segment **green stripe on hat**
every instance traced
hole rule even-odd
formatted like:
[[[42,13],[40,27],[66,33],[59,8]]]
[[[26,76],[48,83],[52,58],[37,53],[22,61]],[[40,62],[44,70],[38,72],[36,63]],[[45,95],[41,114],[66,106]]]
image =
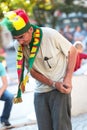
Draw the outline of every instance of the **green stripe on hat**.
[[[28,31],[28,30],[31,26],[32,25],[28,22],[25,26],[26,27],[21,28],[23,29],[17,30],[15,29],[12,23],[8,18],[4,18],[1,23],[1,25],[7,26],[8,30],[10,31],[13,36],[17,36],[21,35],[27,31]],[[19,24],[20,24],[20,23],[19,22]]]

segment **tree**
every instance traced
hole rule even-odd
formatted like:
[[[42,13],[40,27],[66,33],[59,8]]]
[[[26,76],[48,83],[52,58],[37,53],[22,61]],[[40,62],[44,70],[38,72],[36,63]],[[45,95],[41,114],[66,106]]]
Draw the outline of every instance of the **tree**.
[[[0,0],[0,18],[3,18],[5,12],[6,13],[8,11],[14,10],[19,8],[24,9],[31,17],[33,14],[33,4],[31,4],[29,0]]]
[[[19,8],[26,9],[24,10],[28,13],[29,17],[30,17],[36,20],[38,24],[39,25],[43,26],[44,25],[48,25],[54,28],[55,28],[56,24],[57,20],[58,22],[58,17],[60,17],[61,13],[64,12],[67,14],[68,14],[74,10],[74,12],[78,12],[80,10],[82,12],[87,12],[87,7],[86,9],[83,5],[82,7],[82,0],[79,0],[81,4],[77,5],[75,5],[73,4],[73,0],[62,0],[62,3],[61,0],[0,0],[0,18],[3,18],[4,13],[8,12],[6,11],[14,10]]]
[[[68,6],[69,5],[73,4],[73,0],[65,0],[65,2]]]

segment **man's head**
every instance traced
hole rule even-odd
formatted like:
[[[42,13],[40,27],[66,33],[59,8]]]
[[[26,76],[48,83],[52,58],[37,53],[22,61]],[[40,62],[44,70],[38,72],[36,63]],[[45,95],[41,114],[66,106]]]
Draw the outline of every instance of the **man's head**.
[[[17,39],[20,44],[29,44],[31,40],[32,36],[33,28],[31,26],[31,24],[30,24],[28,15],[26,14],[24,10],[18,9],[18,10],[7,12],[9,13],[6,13],[5,17],[2,22],[2,25],[8,26],[7,27],[11,33],[14,39]]]

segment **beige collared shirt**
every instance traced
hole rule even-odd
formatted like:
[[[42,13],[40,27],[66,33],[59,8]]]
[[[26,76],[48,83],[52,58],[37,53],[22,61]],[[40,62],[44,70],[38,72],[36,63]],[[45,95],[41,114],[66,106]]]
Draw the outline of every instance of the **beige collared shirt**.
[[[56,31],[50,28],[45,28],[47,27],[43,28],[42,29],[43,33],[42,42],[39,49],[38,53],[34,62],[33,68],[44,75],[50,79],[52,79],[54,81],[63,81],[64,76],[65,76],[67,64],[67,62],[68,58],[67,60],[68,53],[72,45],[69,41],[68,41],[60,34]],[[39,82],[37,82],[38,85],[35,89],[36,92],[47,92],[52,90],[53,89],[55,88],[51,87],[47,86],[49,85],[45,85]]]

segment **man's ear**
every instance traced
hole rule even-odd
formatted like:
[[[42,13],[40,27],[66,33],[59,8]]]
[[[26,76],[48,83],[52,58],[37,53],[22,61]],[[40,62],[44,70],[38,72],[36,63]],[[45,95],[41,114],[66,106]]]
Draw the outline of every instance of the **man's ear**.
[[[33,33],[33,27],[30,27],[28,31],[31,33]]]

